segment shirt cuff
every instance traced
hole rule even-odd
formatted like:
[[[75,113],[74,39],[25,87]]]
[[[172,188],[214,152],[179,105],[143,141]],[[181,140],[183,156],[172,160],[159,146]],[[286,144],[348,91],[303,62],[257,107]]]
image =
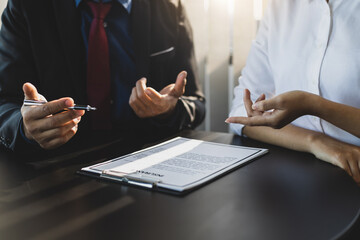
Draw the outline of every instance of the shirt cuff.
[[[29,140],[25,135],[23,128],[23,121],[21,118],[20,125],[20,133],[22,137],[25,141],[27,143],[33,145],[38,145],[38,144],[37,142],[33,140]]]
[[[158,127],[163,127],[172,129],[176,126],[179,125],[178,123],[180,116],[181,111],[180,109],[180,105],[181,103],[179,99],[178,101],[173,112],[168,117],[163,119],[156,117],[149,119],[151,123],[152,124]],[[181,128],[180,125],[178,130]]]

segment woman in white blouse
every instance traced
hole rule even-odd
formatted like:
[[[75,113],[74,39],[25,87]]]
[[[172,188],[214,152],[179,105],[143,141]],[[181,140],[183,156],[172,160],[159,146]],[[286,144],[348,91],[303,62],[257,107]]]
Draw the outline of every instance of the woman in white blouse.
[[[301,151],[310,152],[320,159],[343,168],[360,186],[360,5],[360,1],[329,0],[270,0],[267,13],[261,25],[256,39],[253,43],[246,65],[239,80],[239,85],[235,89],[235,96],[230,116],[225,122],[231,123],[231,128],[239,135],[243,134],[254,139]]]

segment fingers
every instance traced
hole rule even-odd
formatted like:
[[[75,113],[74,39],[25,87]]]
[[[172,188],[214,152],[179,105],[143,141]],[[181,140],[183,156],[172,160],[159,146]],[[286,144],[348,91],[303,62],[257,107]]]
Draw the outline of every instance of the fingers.
[[[53,149],[58,147],[68,142],[76,133],[78,129],[78,124],[82,118],[78,118],[73,120],[69,122],[65,125],[60,128],[52,129],[43,133],[38,138],[38,142],[42,148],[47,149]]]
[[[255,102],[255,103],[261,101],[265,100],[265,94],[261,94]]]
[[[349,169],[351,172],[350,176],[352,176],[356,183],[359,184],[360,184],[360,173],[359,162],[357,161],[349,161]]]
[[[82,111],[76,110],[69,110],[71,111],[66,111],[52,116],[47,118],[45,118],[38,120],[39,127],[39,131],[45,131],[51,129],[58,128],[63,126],[69,122],[79,118],[80,117],[84,115],[85,111],[81,110]]]
[[[61,99],[52,101],[42,105],[42,106],[33,107],[32,111],[28,114],[27,118],[36,120],[37,119],[41,119],[59,112],[65,109],[74,105],[74,103],[73,99],[69,98],[63,98]],[[78,111],[73,111],[76,112]]]
[[[248,125],[249,121],[250,121],[249,118],[250,117],[230,117],[226,119],[225,122],[231,124],[229,123],[234,123],[239,124]]]
[[[225,120],[227,121],[224,122],[229,123],[234,123],[241,124],[249,126],[263,126],[267,125],[267,120],[262,116],[254,116],[252,117],[231,117]]]
[[[359,151],[355,151],[355,155],[353,150],[352,154],[350,149],[347,151],[343,154],[338,154],[334,161],[330,162],[338,166],[346,171],[348,175],[350,175],[359,186],[360,186],[360,166],[359,155]]]
[[[24,94],[26,100],[43,100],[41,99],[40,98],[36,88],[33,84],[29,83],[25,83],[23,86],[23,90]]]
[[[282,112],[276,111],[272,111],[274,112],[266,112],[260,115],[256,115],[249,117],[231,117],[225,120],[226,123],[236,123],[249,126],[267,126],[275,129],[279,129],[287,125],[289,123],[285,121],[282,121],[284,113]]]
[[[143,78],[136,82],[136,94],[134,91],[133,95],[132,93],[134,102],[140,101],[143,103],[139,105],[141,105],[145,107],[149,107],[155,104],[159,104],[161,102],[162,96],[161,94],[154,89],[149,87],[146,87],[146,80],[147,79]]]
[[[163,88],[160,93],[154,89],[146,86],[146,79],[144,78],[140,79],[136,84],[135,88],[133,88],[132,93],[129,99],[129,104],[136,114],[140,118],[152,117],[165,114],[173,110],[177,102],[179,97],[182,96],[185,90],[187,72],[183,71],[178,76],[175,84],[171,84]]]
[[[132,91],[129,101],[130,106],[132,107],[135,112],[139,110],[140,109],[146,108],[144,107],[146,106],[142,103],[143,102],[139,100],[138,93],[136,92],[138,92],[136,87],[135,86],[132,90]]]
[[[146,86],[146,80],[147,79],[143,78],[136,82],[136,87],[133,88],[132,93],[129,100],[129,104],[136,114],[138,116],[141,118],[151,117],[156,116],[162,114],[165,110],[163,99],[164,99],[163,95],[162,95],[154,89]]]
[[[350,166],[348,161],[344,160],[345,161],[337,160],[339,161],[335,161],[331,163],[338,166],[347,172],[347,174],[351,176],[352,178],[352,174]]]
[[[246,111],[248,116],[251,117],[253,115],[253,111],[251,107],[253,103],[251,99],[251,94],[249,90],[247,89],[244,90],[244,95],[243,100]]]
[[[24,124],[24,130],[28,133],[27,136],[30,139],[34,139],[37,141],[42,138],[42,137],[45,132],[52,131],[58,131],[55,129],[59,129],[61,128],[72,122],[76,122],[76,124],[80,121],[81,117],[84,113],[84,111],[74,111],[70,110],[72,111],[68,111],[51,116],[50,116],[46,118],[35,120],[29,120],[26,116],[26,114],[23,118]],[[54,134],[54,138],[58,137]]]
[[[274,109],[277,109],[277,100],[276,98],[277,97],[266,100],[261,100],[257,102],[256,102],[252,105],[252,109],[256,111],[266,111]]]
[[[66,135],[68,131],[70,131],[73,127],[77,126],[80,121],[81,121],[81,117],[75,119],[73,119],[70,121],[61,126],[60,127],[47,129],[46,131],[42,131],[39,135],[38,133],[37,139],[39,142],[43,142],[50,141],[57,138],[60,138]]]
[[[183,71],[179,73],[176,80],[175,85],[170,94],[171,95],[178,98],[182,96],[183,95],[185,91],[186,82],[187,72],[185,71]]]
[[[231,117],[225,120],[226,123],[237,123],[245,125],[254,126],[266,125],[267,124],[267,120],[268,119],[264,118],[268,116],[268,114],[264,115],[264,113],[260,112],[255,112],[252,108],[253,103],[251,99],[251,94],[249,90],[245,88],[244,93],[243,100],[244,104],[248,117]],[[263,101],[265,98],[265,94],[261,94],[256,101],[256,102]]]
[[[149,103],[151,101],[149,97],[148,96],[145,91],[147,87],[146,86],[147,79],[146,78],[142,78],[136,82],[136,93],[137,99],[144,103],[145,105]]]
[[[161,94],[154,89],[150,87],[148,87],[145,91],[146,93],[152,101],[156,104],[160,104],[162,98]]]
[[[26,125],[28,125],[27,131],[30,132],[31,139],[36,141],[42,148],[47,149],[52,149],[60,146],[66,143],[71,138],[76,134],[78,127],[79,122],[81,121],[81,116],[71,120],[65,123],[61,126],[57,127],[48,126],[48,129],[44,129],[44,125],[38,120],[30,123]],[[52,116],[47,119],[53,118],[55,116]],[[24,125],[25,127],[25,122]]]

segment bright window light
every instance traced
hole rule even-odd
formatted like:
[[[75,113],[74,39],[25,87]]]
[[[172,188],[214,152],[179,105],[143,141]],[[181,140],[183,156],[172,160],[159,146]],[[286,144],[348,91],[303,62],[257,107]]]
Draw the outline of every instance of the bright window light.
[[[263,0],[253,0],[254,6],[254,19],[258,21],[260,21],[262,19],[263,13]]]

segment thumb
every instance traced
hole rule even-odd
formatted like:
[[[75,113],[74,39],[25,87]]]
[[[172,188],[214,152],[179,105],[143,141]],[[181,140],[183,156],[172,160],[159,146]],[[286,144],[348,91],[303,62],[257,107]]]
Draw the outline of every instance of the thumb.
[[[262,111],[262,112],[274,109],[278,108],[277,107],[275,98],[271,98],[271,99],[256,102],[252,105],[252,109],[256,111]]]
[[[186,71],[182,71],[177,77],[174,88],[173,89],[171,95],[172,95],[176,97],[180,97],[184,94],[185,90],[186,82],[187,73]]]
[[[38,93],[36,88],[33,84],[29,83],[25,83],[23,86],[23,90],[25,97],[26,100],[41,100]]]

